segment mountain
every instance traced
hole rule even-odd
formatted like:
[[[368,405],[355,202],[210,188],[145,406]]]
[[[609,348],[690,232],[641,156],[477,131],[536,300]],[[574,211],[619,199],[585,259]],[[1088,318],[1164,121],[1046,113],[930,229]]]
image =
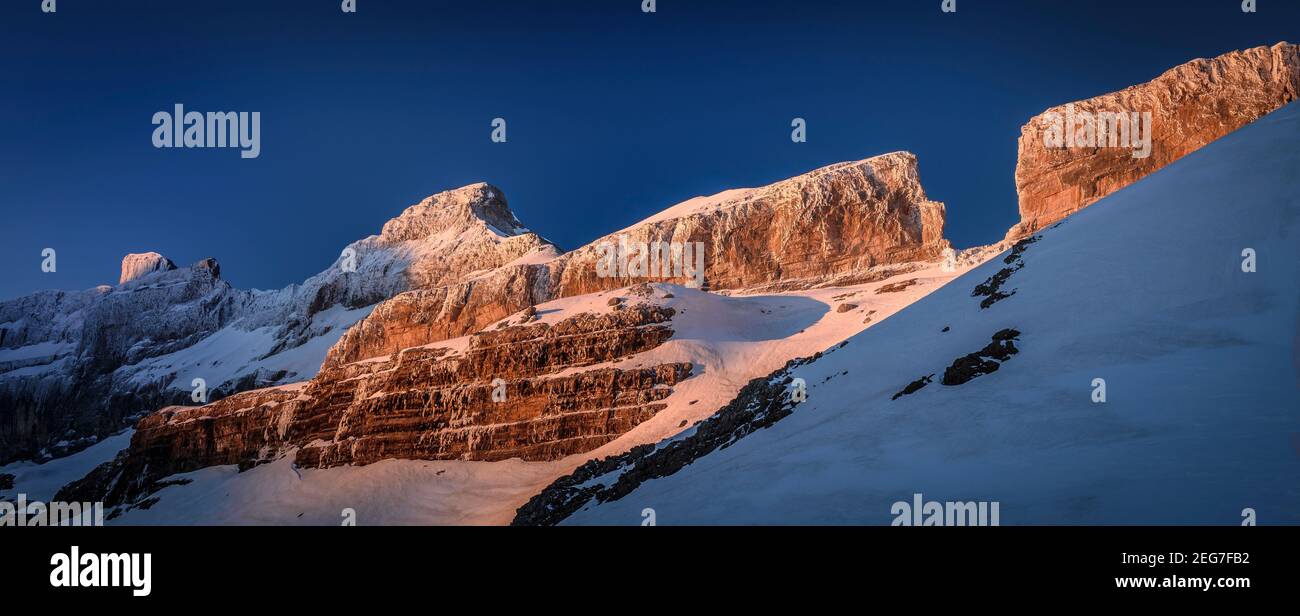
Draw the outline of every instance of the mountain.
[[[367,314],[376,303],[408,289],[452,284],[533,253],[556,253],[556,248],[518,224],[499,190],[482,183],[430,196],[387,223],[380,234],[349,244],[334,265],[302,283],[275,291],[239,290],[224,280],[215,258],[179,269],[158,253],[132,254],[123,258],[120,284],[79,292],[43,292],[0,303],[0,463],[21,458],[43,459],[74,451],[124,427],[133,418],[166,405],[190,401],[195,379],[204,379],[210,400],[246,389],[311,378],[318,370],[327,351],[348,327]]]
[[[1234,51],[1212,59],[1197,59],[1169,70],[1149,82],[1112,93],[1051,108],[1025,124],[1020,134],[1015,178],[1019,198],[1020,222],[1007,233],[1007,240],[1020,239],[1136,181],[1215,140],[1298,98],[1300,87],[1300,46],[1281,42],[1273,46]],[[1110,126],[1086,121],[1089,113],[1148,113],[1151,120],[1138,126],[1150,142],[1144,157],[1131,147],[1050,147],[1046,137],[1053,129],[1066,129],[1064,123],[1070,121],[1080,144],[1106,135],[1104,145],[1110,146],[1110,136],[1124,137]],[[1130,140],[1138,135],[1130,131]]]
[[[709,289],[777,290],[853,284],[900,272],[908,264],[937,260],[950,245],[944,237],[945,206],[928,198],[920,182],[917,159],[909,152],[894,152],[859,161],[836,164],[757,189],[733,189],[713,196],[691,199],[564,255],[554,274],[559,298],[625,286],[618,278],[599,278],[597,264],[601,244],[616,244],[624,237],[629,242],[698,242],[704,245],[704,278]]]
[[[916,268],[918,263],[937,260],[950,245],[943,237],[944,204],[929,200],[920,183],[916,157],[904,151],[853,162],[836,164],[757,189],[736,189],[709,197],[699,197],[674,206],[629,227],[562,254],[539,253],[452,286],[403,293],[377,306],[374,312],[351,329],[331,352],[326,364],[336,365],[470,334],[513,313],[549,300],[623,288],[635,281],[625,276],[601,276],[598,262],[607,249],[627,242],[691,244],[703,246],[702,284],[713,290],[772,290],[840,286],[880,280]],[[679,275],[642,277],[661,282],[698,284],[684,267]]]
[[[153,252],[129,254],[122,259],[121,272],[118,284],[124,284],[156,271],[168,271],[176,269],[175,264],[159,253]]]
[[[1204,109],[1218,109],[1225,126],[1256,119],[1286,95],[1287,47],[1278,46],[1274,65],[1255,50],[1206,70],[1177,70],[1163,91],[1185,93],[1237,83],[1230,100],[1260,101],[1240,118],[1214,102],[1159,116],[1151,158],[1107,158],[1092,148],[1067,149],[1060,163],[1039,169],[1034,186],[1125,187],[1080,213],[1092,200],[1040,208],[1027,183],[1021,202],[1026,217],[1001,244],[956,252],[943,237],[945,207],[922,190],[915,156],[903,151],[824,167],[777,183],[689,200],[567,253],[522,227],[497,189],[482,183],[438,194],[408,209],[372,237],[350,245],[333,268],[280,292],[240,292],[221,285],[215,261],[178,271],[151,254],[124,264],[124,283],[78,294],[39,294],[14,305],[0,335],[13,371],[51,372],[47,384],[64,384],[46,356],[102,364],[127,408],[159,408],[138,421],[125,450],[100,447],[44,465],[11,464],[0,469],[18,488],[80,475],[56,494],[62,500],[106,500],[114,523],[335,523],[341,507],[359,511],[365,524],[618,522],[629,495],[676,481],[805,420],[807,409],[851,422],[806,430],[822,439],[781,450],[769,476],[827,468],[845,482],[861,458],[835,440],[841,430],[857,448],[886,447],[889,463],[909,468],[885,435],[954,460],[985,455],[1024,472],[978,445],[1004,444],[1047,469],[1050,462],[1016,437],[1093,454],[1145,434],[1169,451],[1157,427],[1110,416],[1095,426],[1070,414],[1066,373],[1115,365],[1128,398],[1101,409],[1159,402],[1133,394],[1134,371],[1171,355],[1190,358],[1181,370],[1203,370],[1201,349],[1255,349],[1240,320],[1254,297],[1271,320],[1289,304],[1277,298],[1276,275],[1295,263],[1259,275],[1264,294],[1214,295],[1205,280],[1224,285],[1224,262],[1204,251],[1236,240],[1232,255],[1285,251],[1290,212],[1284,205],[1271,226],[1234,217],[1274,215],[1259,199],[1294,198],[1295,185],[1266,160],[1251,174],[1228,178],[1218,163],[1177,172],[1203,157],[1156,154],[1205,142],[1168,140],[1168,135],[1215,134],[1201,127]],[[990,424],[965,425],[951,448],[940,436],[969,403],[965,395],[1007,378],[1025,356],[1030,379],[1011,381],[1028,403],[1003,390],[970,399],[972,415]],[[1171,175],[1201,200],[1191,217],[1130,195],[1146,195],[1162,203],[1188,196],[1159,179]],[[209,404],[190,406],[187,385],[194,376],[223,384]],[[125,289],[154,295],[86,321]],[[1077,223],[1126,206],[1148,212],[1102,216],[1117,229]],[[800,519],[794,492],[771,495],[794,521]],[[1264,92],[1252,99],[1245,63],[1257,67]],[[922,424],[895,413],[879,426],[873,413],[908,407]],[[93,354],[57,345],[67,341],[100,340]],[[794,407],[789,389],[800,382],[809,400]],[[947,283],[977,265],[981,271],[956,288]],[[176,335],[168,315],[192,310]],[[1127,263],[1127,258],[1154,259],[1163,269]],[[1161,296],[1147,297],[1142,282],[1150,277]],[[939,415],[916,400],[933,400],[949,414]],[[1267,374],[1249,355],[1231,358]],[[1234,219],[1217,227],[1205,221],[1214,214]],[[1277,228],[1280,238],[1241,234]],[[1050,409],[1043,420],[1029,413],[1034,404]],[[1276,111],[1254,126],[1278,126]],[[151,386],[171,395],[142,397]],[[663,270],[678,255],[685,268]],[[733,503],[751,498],[742,484]],[[1061,236],[1072,253],[1052,249]],[[1163,100],[1158,93],[1125,102]]]
[[[588,464],[554,483],[520,510],[516,524],[638,524],[645,508],[653,509],[658,524],[893,524],[919,494],[927,501],[999,504],[1001,524],[1239,524],[1247,507],[1271,523],[1300,523],[1300,496],[1293,487],[1300,461],[1292,441],[1300,400],[1300,150],[1300,104],[1293,103],[1056,223],[823,355],[799,361],[756,381],[709,420],[656,446]],[[807,382],[806,401],[791,400],[794,378]]]
[[[979,250],[939,263],[948,243],[942,237],[944,209],[922,191],[913,154],[895,153],[821,169],[762,188],[730,191],[718,197],[694,199],[567,254],[531,254],[445,287],[403,292],[381,303],[332,347],[320,373],[308,382],[249,391],[200,407],[168,407],[139,421],[128,450],[61,493],[61,497],[103,499],[129,521],[174,510],[153,501],[176,493],[175,480],[221,465],[242,469],[241,478],[311,469],[327,473],[342,466],[402,460],[471,464],[516,459],[537,464],[509,486],[525,496],[595,455],[610,455],[660,440],[701,419],[754,378],[803,353],[811,353],[875,323],[989,255]],[[691,277],[603,277],[596,274],[599,247],[621,241],[699,242],[705,249],[704,281],[718,293],[683,286]],[[519,502],[501,500],[484,517],[505,522]],[[469,493],[502,480],[475,475],[461,489]]]

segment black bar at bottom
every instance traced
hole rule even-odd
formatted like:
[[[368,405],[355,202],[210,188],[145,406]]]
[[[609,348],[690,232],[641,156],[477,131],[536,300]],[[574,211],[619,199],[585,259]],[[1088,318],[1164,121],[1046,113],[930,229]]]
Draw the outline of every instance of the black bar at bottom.
[[[1295,578],[1294,553],[1300,533],[1295,527],[742,528],[660,527],[520,529],[500,528],[344,527],[94,527],[86,528],[0,528],[0,547],[5,565],[0,580],[0,598],[10,605],[143,604],[190,606],[263,605],[258,598],[271,595],[290,600],[428,600],[433,596],[498,586],[501,592],[478,598],[494,605],[501,601],[536,602],[611,600],[624,595],[635,604],[708,588],[721,592],[789,593],[798,588],[882,597],[976,590],[982,598],[1048,593],[1060,596],[1195,601],[1290,596]],[[136,597],[131,587],[53,587],[58,553],[70,556],[74,545],[79,554],[150,554],[149,595]]]

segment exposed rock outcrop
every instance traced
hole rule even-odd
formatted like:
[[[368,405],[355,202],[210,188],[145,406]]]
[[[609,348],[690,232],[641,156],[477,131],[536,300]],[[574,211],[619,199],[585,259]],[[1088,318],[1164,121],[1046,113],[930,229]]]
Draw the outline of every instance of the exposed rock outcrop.
[[[428,198],[385,225],[381,233],[351,245],[333,269],[278,294],[251,296],[259,305],[286,304],[292,309],[235,311],[242,327],[285,325],[284,347],[300,346],[307,338],[293,334],[330,307],[354,309],[379,301],[356,325],[346,324],[316,377],[307,386],[259,390],[230,396],[200,408],[167,408],[140,421],[130,449],[111,466],[92,474],[73,491],[115,491],[109,502],[139,502],[163,476],[218,464],[253,464],[293,451],[300,466],[363,464],[387,458],[496,460],[513,457],[545,461],[600,447],[655,414],[675,383],[692,374],[689,362],[630,368],[581,368],[651,349],[670,337],[665,310],[626,298],[600,317],[579,317],[551,325],[536,322],[536,310],[521,324],[485,332],[484,327],[549,300],[629,286],[648,278],[597,275],[603,241],[698,243],[704,246],[703,279],[713,289],[789,289],[877,280],[923,267],[920,262],[937,260],[950,245],[943,238],[944,206],[927,198],[919,182],[916,157],[902,152],[832,166],[768,186],[689,201],[566,255],[519,224],[496,188],[482,183]],[[495,378],[504,379],[509,403],[492,402]],[[277,372],[256,377],[261,387],[288,378]],[[689,275],[651,278],[690,283]]]
[[[1052,108],[1030,120],[1021,130],[1016,175],[1021,221],[1007,233],[1007,240],[1019,239],[1081,209],[1295,99],[1300,88],[1300,47],[1283,42],[1275,45],[1231,52],[1212,59],[1197,59],[1167,71],[1154,80],[1116,92]],[[1122,147],[1049,147],[1045,137],[1060,118],[1098,112],[1150,113],[1152,118],[1150,156],[1135,158],[1133,149]],[[1078,122],[1080,137],[1086,137],[1084,122]]]
[[[920,377],[906,385],[903,389],[896,393],[891,398],[891,400],[896,400],[901,397],[906,395],[910,395],[918,391],[923,388],[931,382],[934,374]]]
[[[602,276],[598,262],[613,248],[655,242],[704,246],[702,281],[710,289],[787,290],[820,286],[862,284],[920,268],[919,263],[938,259],[950,245],[943,237],[945,205],[928,199],[920,183],[916,156],[900,151],[860,161],[832,165],[761,188],[733,190],[684,202],[630,227],[553,258],[535,258],[456,285],[408,292],[384,303],[349,332],[330,353],[331,366],[460,336],[526,307],[554,299],[615,289],[651,279],[691,285],[690,264],[682,264],[679,276]],[[646,257],[646,265],[660,262]]]
[[[556,323],[515,326],[472,335],[464,352],[446,348],[409,348],[382,360],[358,362],[324,370],[310,383],[245,392],[202,407],[171,407],[145,417],[137,425],[129,451],[64,491],[63,496],[101,498],[110,506],[135,503],[158,487],[156,482],[169,475],[218,464],[250,465],[292,452],[299,467],[319,467],[371,463],[385,458],[495,460],[517,457],[527,460],[550,460],[599,447],[656,414],[676,383],[691,375],[690,363],[669,363],[628,369],[596,365],[651,349],[671,338],[671,309],[644,303],[601,315],[584,313]]]
[[[443,287],[406,292],[380,304],[365,318],[349,329],[329,351],[325,365],[334,366],[362,359],[390,354],[401,349],[437,342],[470,334],[509,315],[547,300],[544,268],[533,265],[518,265],[499,268],[487,275]]]
[[[759,430],[768,428],[793,413],[798,404],[791,396],[792,369],[822,358],[823,352],[810,357],[791,360],[782,369],[749,382],[730,403],[696,426],[690,433],[659,446],[648,444],[635,447],[620,455],[588,461],[568,475],[559,478],[518,509],[512,526],[554,526],[592,501],[607,502],[620,499],[633,491],[646,481],[675,474],[686,466],[716,450],[725,448]],[[842,345],[826,353],[834,353]]]
[[[23,359],[0,365],[0,462],[19,457],[43,458],[73,451],[115,431],[137,415],[178,400],[188,391],[168,391],[157,381],[134,382],[119,368],[145,359],[177,351],[232,322],[248,305],[248,296],[232,289],[220,276],[214,260],[205,260],[189,268],[154,271],[115,287],[103,287],[79,293],[48,292],[0,303],[1,352]]]
[[[1013,329],[1004,329],[993,334],[991,342],[979,351],[957,358],[944,372],[940,383],[946,386],[952,386],[964,384],[977,377],[997,371],[1000,366],[1000,362],[1004,362],[1019,352],[1014,343],[1020,337],[1020,332]]]
[[[916,156],[907,152],[896,152],[853,162],[836,164],[760,188],[735,190],[683,202],[653,217],[566,254],[554,284],[557,298],[617,288],[631,284],[627,278],[597,276],[602,245],[617,246],[624,237],[629,243],[646,242],[702,243],[704,250],[704,281],[710,289],[806,288],[829,283],[848,284],[872,280],[881,267],[934,260],[949,246],[943,235],[945,215],[943,203],[930,201],[921,185]],[[689,276],[666,279],[677,284],[690,284]]]
[[[1043,236],[1034,236],[1025,238],[1013,244],[1003,262],[1007,267],[1002,268],[972,290],[971,297],[983,297],[980,303],[981,309],[987,309],[997,302],[1010,297],[1016,293],[1015,289],[1003,291],[1004,285],[1009,281],[1013,274],[1024,267],[1023,255],[1029,246],[1039,240]]]
[[[203,378],[213,398],[243,390],[308,378],[316,373],[328,347],[373,304],[411,289],[430,288],[440,300],[438,335],[459,336],[528,304],[508,276],[492,275],[477,283],[473,280],[522,258],[553,255],[557,249],[519,224],[497,188],[480,183],[434,195],[407,209],[384,226],[380,234],[350,244],[331,267],[300,284],[275,291],[238,290],[223,280],[216,259],[206,259],[181,270],[157,253],[129,255],[123,260],[121,283],[81,292],[43,292],[0,303],[0,464],[16,458],[45,458],[70,452],[118,430],[134,417],[189,398],[193,378]],[[501,283],[500,293],[472,293],[467,289]],[[506,296],[521,298],[516,302],[492,303]],[[233,344],[241,351],[233,354],[226,349]],[[385,347],[376,354],[390,353],[395,347]]]
[[[167,271],[176,269],[175,265],[167,258],[156,252],[134,253],[126,255],[122,260],[119,284],[129,282],[156,271]]]

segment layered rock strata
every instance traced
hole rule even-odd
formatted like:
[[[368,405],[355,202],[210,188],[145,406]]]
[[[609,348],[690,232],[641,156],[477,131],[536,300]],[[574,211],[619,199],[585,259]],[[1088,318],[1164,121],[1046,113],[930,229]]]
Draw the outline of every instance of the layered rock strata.
[[[1149,82],[1109,94],[1054,107],[1031,119],[1021,130],[1015,176],[1021,221],[1006,234],[1009,241],[1025,237],[1148,175],[1215,140],[1297,99],[1300,88],[1300,46],[1284,43],[1231,52],[1212,59],[1197,59],[1169,70]],[[1118,123],[1134,114],[1149,114],[1149,126],[1130,127],[1126,141]],[[1140,137],[1133,128],[1142,128],[1149,136],[1149,152],[1142,153],[1143,145],[1124,146]]]
[[[923,262],[937,260],[950,245],[943,237],[945,206],[928,198],[920,182],[917,160],[912,153],[898,152],[830,166],[760,188],[735,190],[683,202],[637,224],[550,260],[505,266],[491,274],[448,287],[407,292],[383,303],[350,330],[330,352],[327,365],[339,364],[464,335],[518,310],[554,299],[610,290],[649,280],[691,285],[702,281],[709,290],[783,290],[868,283],[915,269]],[[662,261],[639,251],[640,244],[651,250],[656,242],[678,252],[688,262],[668,270]],[[630,246],[627,261],[642,258],[649,275],[606,275],[611,264],[616,272],[624,258],[616,252]],[[696,262],[704,265],[698,278],[689,270]]]
[[[352,314],[412,288],[438,289],[452,314],[438,314],[452,325],[437,326],[440,333],[462,323],[459,336],[526,305],[526,295],[507,285],[505,291],[518,300],[501,306],[468,306],[467,319],[454,318],[467,306],[457,304],[468,281],[528,256],[558,254],[558,249],[520,225],[497,188],[481,183],[427,197],[385,224],[380,234],[349,244],[332,266],[302,283],[274,291],[240,290],[226,282],[215,259],[205,259],[181,270],[158,253],[130,254],[122,260],[119,284],[78,292],[47,291],[0,303],[0,465],[15,458],[44,458],[67,454],[121,428],[134,416],[189,399],[193,378],[202,378],[213,397],[314,376],[331,343],[362,314]],[[237,340],[243,355],[225,352]],[[300,348],[324,337],[329,341]]]
[[[365,464],[388,458],[486,460],[551,460],[599,447],[655,415],[675,384],[691,375],[692,364],[675,362],[627,369],[603,364],[652,349],[670,338],[672,310],[643,302],[601,314],[584,313],[559,322],[517,325],[472,335],[463,351],[442,347],[409,348],[382,359],[348,364],[324,370],[309,383],[237,394],[203,407],[171,407],[145,417],[137,424],[130,448],[80,482],[68,486],[63,496],[103,498],[110,506],[133,503],[157,488],[160,478],[213,465],[236,464],[247,466],[292,452],[298,466],[315,468],[351,464]]]

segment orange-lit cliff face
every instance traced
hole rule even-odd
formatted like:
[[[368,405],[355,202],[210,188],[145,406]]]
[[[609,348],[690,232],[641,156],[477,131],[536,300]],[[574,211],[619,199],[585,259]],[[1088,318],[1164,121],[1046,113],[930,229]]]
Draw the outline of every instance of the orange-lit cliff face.
[[[1300,48],[1293,44],[1280,43],[1225,54],[1212,59],[1198,59],[1173,68],[1151,81],[1116,92],[1054,107],[1031,119],[1021,130],[1015,175],[1021,219],[1007,234],[1007,240],[1019,239],[1049,225],[1146,176],[1180,158],[1296,99],[1300,90]],[[1149,152],[1141,144],[1111,147],[1108,136],[1104,144],[1095,143],[1095,132],[1089,146],[1088,132],[1105,123],[1094,121],[1098,113],[1149,114],[1149,121],[1140,126],[1142,136],[1130,131],[1129,140],[1149,136]],[[1051,147],[1058,126],[1068,119],[1073,120],[1077,147]]]

